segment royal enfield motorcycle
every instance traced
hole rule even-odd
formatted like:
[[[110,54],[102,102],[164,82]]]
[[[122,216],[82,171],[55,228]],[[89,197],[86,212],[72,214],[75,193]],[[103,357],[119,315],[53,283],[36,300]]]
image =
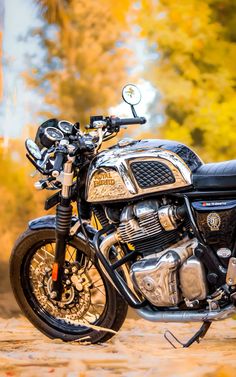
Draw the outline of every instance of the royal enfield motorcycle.
[[[161,322],[201,322],[200,330],[186,343],[181,343],[169,330],[165,334],[166,339],[175,346],[176,341],[187,347],[204,336],[213,321],[226,319],[236,314],[236,160],[218,163],[204,164],[195,152],[179,142],[164,140],[142,140],[122,139],[115,145],[99,152],[102,143],[116,136],[123,126],[145,124],[145,117],[139,117],[134,106],[140,102],[141,94],[136,86],[129,84],[123,88],[123,98],[131,107],[133,117],[124,119],[116,117],[91,116],[89,126],[82,132],[79,123],[73,124],[64,120],[50,119],[39,126],[35,140],[26,139],[27,157],[43,178],[34,184],[37,189],[57,190],[44,204],[47,211],[56,205],[56,215],[44,216],[30,221],[28,228],[16,241],[10,261],[10,274],[12,287],[17,301],[23,312],[33,325],[49,337],[69,341],[78,340],[92,343],[105,342],[119,330],[126,318],[128,306],[133,308],[137,314],[148,321]]]

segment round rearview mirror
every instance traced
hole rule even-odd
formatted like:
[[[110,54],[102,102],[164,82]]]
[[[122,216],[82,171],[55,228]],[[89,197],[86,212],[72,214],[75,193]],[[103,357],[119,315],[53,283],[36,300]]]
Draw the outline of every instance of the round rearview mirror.
[[[141,100],[141,94],[139,90],[136,86],[132,84],[129,84],[124,87],[122,92],[122,96],[125,102],[131,105],[132,106],[137,105]]]
[[[42,156],[41,152],[39,148],[36,143],[32,140],[30,139],[26,139],[25,144],[25,148],[26,146],[27,151],[30,155],[31,156],[36,160],[40,160]]]

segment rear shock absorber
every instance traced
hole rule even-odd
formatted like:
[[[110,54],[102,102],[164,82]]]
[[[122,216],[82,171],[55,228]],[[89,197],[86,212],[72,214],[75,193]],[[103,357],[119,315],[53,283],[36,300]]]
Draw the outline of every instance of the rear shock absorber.
[[[70,231],[72,215],[72,209],[70,196],[71,194],[70,189],[73,183],[72,160],[73,159],[69,159],[64,165],[63,180],[60,204],[57,205],[56,212],[56,247],[54,260],[52,272],[52,290],[50,295],[51,299],[58,301],[62,300],[61,299],[63,288],[63,281],[64,268],[66,249],[66,245],[67,241]]]

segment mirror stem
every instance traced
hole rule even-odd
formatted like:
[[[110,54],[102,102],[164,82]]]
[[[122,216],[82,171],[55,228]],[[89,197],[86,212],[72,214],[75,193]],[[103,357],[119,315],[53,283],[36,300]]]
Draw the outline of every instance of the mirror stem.
[[[135,109],[133,105],[131,105],[131,110],[134,117],[134,118],[138,117]]]

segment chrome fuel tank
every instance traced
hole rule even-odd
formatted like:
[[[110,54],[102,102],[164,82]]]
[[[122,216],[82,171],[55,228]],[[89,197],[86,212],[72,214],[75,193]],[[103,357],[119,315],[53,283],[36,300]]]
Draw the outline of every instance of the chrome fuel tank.
[[[113,147],[103,151],[96,156],[91,163],[88,173],[86,188],[86,200],[93,203],[119,201],[134,199],[141,196],[164,192],[181,188],[186,188],[192,184],[191,174],[195,167],[197,168],[202,162],[191,150],[182,144],[166,141],[166,144],[159,140],[145,140],[141,141],[134,141],[127,144],[120,142]],[[176,152],[181,151],[181,146],[187,150],[180,152],[188,159],[187,163]]]

